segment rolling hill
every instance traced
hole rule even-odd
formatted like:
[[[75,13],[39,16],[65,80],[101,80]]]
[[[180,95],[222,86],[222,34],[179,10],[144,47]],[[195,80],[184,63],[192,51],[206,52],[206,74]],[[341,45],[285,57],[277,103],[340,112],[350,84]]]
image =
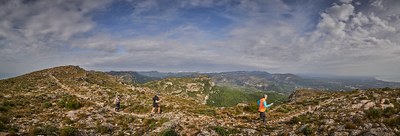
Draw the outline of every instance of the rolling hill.
[[[200,136],[211,135],[378,135],[391,136],[400,134],[400,90],[388,88],[368,89],[361,89],[346,92],[302,89],[294,91],[287,100],[285,96],[271,92],[269,102],[277,103],[268,110],[266,124],[261,123],[258,118],[257,106],[254,102],[265,92],[254,88],[242,87],[220,86],[214,83],[213,79],[207,76],[172,78],[150,81],[143,84],[125,84],[122,79],[102,72],[88,71],[76,66],[62,66],[38,71],[0,81],[0,135],[196,135]],[[151,115],[151,99],[157,92],[161,93],[163,114]],[[117,95],[121,96],[121,111],[115,112],[113,101]]]

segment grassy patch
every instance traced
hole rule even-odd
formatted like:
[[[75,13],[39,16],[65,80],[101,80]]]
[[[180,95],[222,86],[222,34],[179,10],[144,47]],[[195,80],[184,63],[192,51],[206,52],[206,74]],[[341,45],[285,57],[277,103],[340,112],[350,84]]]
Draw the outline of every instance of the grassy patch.
[[[60,136],[73,136],[78,135],[78,130],[76,128],[72,127],[65,127],[61,129],[60,132]]]
[[[217,126],[213,128],[220,136],[228,136],[232,134],[240,133],[240,131],[236,129],[227,129],[223,127]]]
[[[59,106],[66,108],[69,110],[75,110],[81,108],[83,105],[78,101],[76,97],[68,95],[66,96],[65,96],[59,100],[58,105],[59,103]]]
[[[142,105],[131,105],[133,106],[128,106],[126,109],[127,111],[135,113],[148,113],[150,112],[152,107],[150,106],[147,107]]]
[[[175,130],[171,129],[166,129],[168,130],[164,130],[161,134],[161,136],[179,136],[179,135]]]
[[[315,130],[309,126],[306,126],[302,131],[303,134],[307,136],[312,135],[313,134]]]
[[[291,124],[296,124],[300,122],[303,123],[307,123],[312,122],[311,115],[309,114],[302,114],[304,115],[300,115],[292,118],[289,122]]]
[[[2,114],[0,114],[0,131],[5,131],[9,129],[8,125],[7,125],[10,121],[10,116]]]
[[[46,102],[42,104],[42,107],[45,108],[49,108],[53,105],[49,102]]]
[[[383,111],[383,115],[386,117],[389,117],[397,113],[396,109],[392,107],[387,107],[389,108],[385,108]]]
[[[287,99],[287,96],[276,93],[270,92],[263,92],[255,89],[247,88],[232,87],[224,86],[216,86],[213,88],[213,92],[216,92],[211,94],[207,102],[207,105],[219,107],[229,107],[237,105],[239,103],[245,103],[258,101],[265,93],[269,96],[267,100],[267,103],[280,103]]]
[[[292,109],[284,105],[280,107],[275,111],[279,112],[284,113],[289,113]]]
[[[216,116],[217,115],[215,110],[213,109],[196,109],[192,112],[199,114],[210,116]]]
[[[30,129],[29,134],[32,135],[39,135],[54,136],[59,135],[59,129],[57,127],[49,125],[47,125],[43,127],[34,127]]]
[[[400,116],[397,116],[397,117],[386,119],[384,121],[385,124],[389,126],[396,127],[400,126]]]
[[[370,109],[365,111],[367,117],[371,119],[378,119],[382,117],[383,115],[383,111],[381,109],[371,108]]]
[[[112,133],[112,129],[106,126],[101,125],[97,124],[99,125],[96,125],[96,130],[98,133],[105,134],[111,134]]]

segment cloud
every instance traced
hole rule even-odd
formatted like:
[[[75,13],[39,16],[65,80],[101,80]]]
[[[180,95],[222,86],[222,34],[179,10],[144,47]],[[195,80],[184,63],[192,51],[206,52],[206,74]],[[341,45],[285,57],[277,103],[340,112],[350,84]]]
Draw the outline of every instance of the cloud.
[[[375,1],[354,1],[348,0],[316,2],[311,0],[291,1],[274,0],[236,1],[224,0],[182,1],[138,0],[126,1],[82,1],[74,0],[68,1],[7,1],[0,5],[0,61],[2,65],[0,73],[15,73],[58,65],[73,64],[80,65],[86,68],[101,70],[150,70],[173,71],[219,71],[242,70],[261,70],[273,72],[355,74],[382,74],[400,72],[393,67],[400,67],[398,62],[400,49],[399,45],[400,11],[398,7],[400,3],[395,0]],[[119,14],[120,2],[123,8],[130,7],[129,13]],[[122,20],[112,20],[105,15],[118,16]]]
[[[359,10],[357,13],[354,7],[348,4],[336,5],[336,4],[321,14],[321,19],[312,35],[319,38],[319,42],[311,43],[321,45],[318,53],[313,53],[309,56],[314,56],[312,65],[318,66],[320,68],[312,68],[315,69],[325,68],[324,72],[330,71],[332,72],[344,74],[368,74],[377,73],[381,74],[387,72],[394,72],[396,71],[388,67],[400,66],[400,63],[393,63],[392,59],[400,57],[392,54],[391,52],[399,50],[399,43],[393,36],[398,34],[399,27],[392,25],[393,21],[384,16],[377,16],[385,14],[380,11],[378,12],[373,12],[370,10]],[[340,9],[345,8],[337,11],[331,9]]]
[[[104,6],[108,2],[103,0],[99,1],[86,1],[74,0],[70,1],[54,0],[31,1],[15,0],[2,1],[0,8],[0,43],[2,44],[0,52],[0,62],[7,62],[2,64],[1,72],[7,71],[15,73],[19,73],[21,71],[26,71],[33,67],[45,67],[49,65],[54,65],[54,62],[50,63],[48,62],[59,57],[61,52],[59,50],[67,49],[67,45],[75,36],[92,30],[96,24],[87,16],[89,12],[95,10]],[[19,69],[14,71],[9,69]]]
[[[340,0],[340,2],[345,3],[349,3],[353,1],[351,0]]]

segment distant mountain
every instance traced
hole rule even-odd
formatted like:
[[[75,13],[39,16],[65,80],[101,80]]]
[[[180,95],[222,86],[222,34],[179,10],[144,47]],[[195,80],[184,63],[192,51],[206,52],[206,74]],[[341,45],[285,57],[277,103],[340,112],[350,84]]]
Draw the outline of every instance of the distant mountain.
[[[141,72],[136,72],[139,74],[144,76],[156,78],[160,79],[171,78],[188,77],[196,77],[200,74],[196,72],[176,72],[178,73],[169,72],[165,73],[156,71],[143,71]]]
[[[109,72],[109,74],[123,78],[126,78],[126,74],[131,75],[134,83],[142,83],[154,80],[158,80],[168,78],[195,77],[205,75],[211,78],[217,85],[228,86],[250,87],[266,91],[272,91],[284,93],[289,94],[295,90],[305,88],[309,89],[330,90],[341,90],[346,91],[356,89],[379,88],[389,87],[390,88],[396,88],[400,87],[400,83],[394,82],[389,82],[378,80],[374,78],[368,77],[327,77],[323,78],[319,77],[308,77],[300,76],[288,73],[286,74],[272,74],[267,72],[257,71],[234,71],[230,72],[210,73],[184,72],[180,73],[176,73],[168,72],[170,73],[165,73],[154,71],[147,72]]]

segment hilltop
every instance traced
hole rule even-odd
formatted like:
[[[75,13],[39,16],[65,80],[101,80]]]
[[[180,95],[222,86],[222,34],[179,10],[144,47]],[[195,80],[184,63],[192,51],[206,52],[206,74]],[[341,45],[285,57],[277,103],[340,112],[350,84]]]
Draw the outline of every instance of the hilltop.
[[[362,89],[344,92],[337,92],[301,89],[293,92],[286,102],[286,96],[271,92],[269,102],[278,103],[270,108],[267,114],[267,126],[259,122],[256,101],[265,91],[249,88],[218,86],[211,77],[205,76],[177,78],[172,77],[150,81],[143,84],[132,84],[124,82],[121,78],[112,76],[106,73],[94,71],[88,71],[76,66],[62,66],[34,72],[5,80],[0,80],[0,135],[146,135],[221,135],[359,135],[399,135],[400,109],[400,89],[383,88],[379,89]],[[157,91],[161,93],[163,113],[150,116],[151,104],[151,99]],[[113,101],[116,95],[122,96],[121,111],[117,112],[113,110]]]

